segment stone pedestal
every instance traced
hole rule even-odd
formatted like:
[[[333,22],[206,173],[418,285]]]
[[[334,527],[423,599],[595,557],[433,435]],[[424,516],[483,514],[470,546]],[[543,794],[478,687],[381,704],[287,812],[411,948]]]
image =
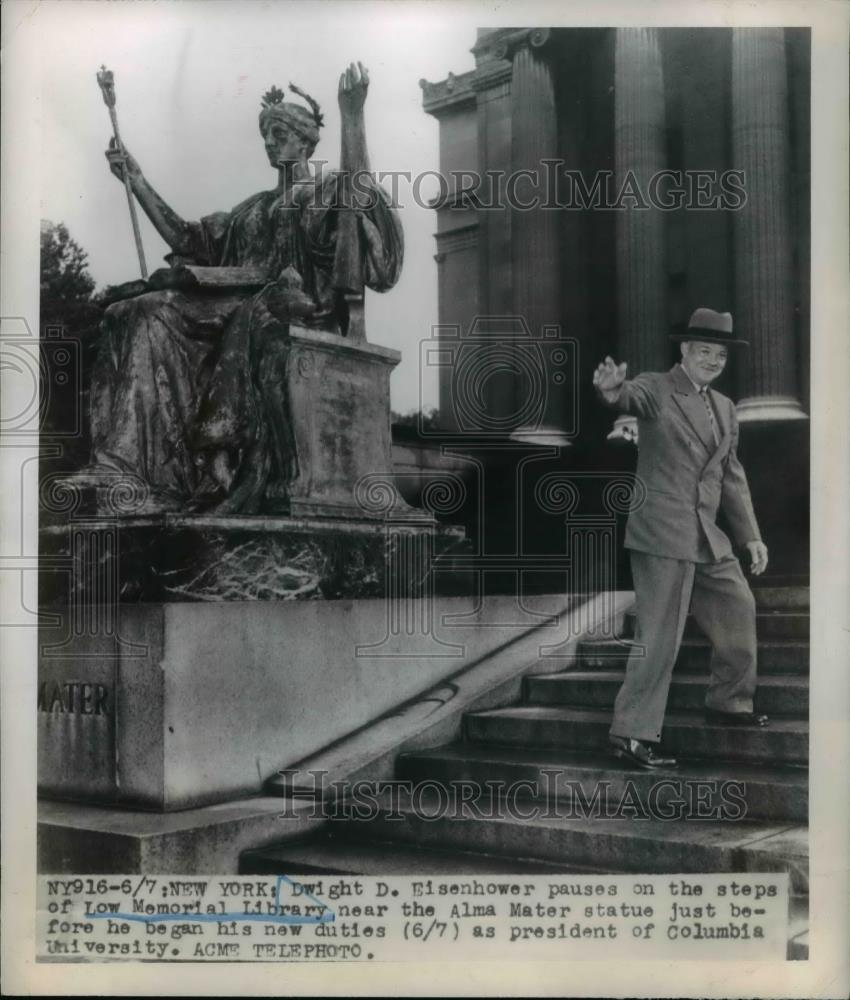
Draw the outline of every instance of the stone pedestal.
[[[440,636],[430,574],[432,556],[455,547],[464,536],[460,528],[440,528],[420,511],[418,518],[361,519],[199,518],[165,516],[112,521],[79,520],[42,531],[41,625],[39,636],[38,737],[39,790],[44,796],[165,811],[193,807],[258,793],[269,776],[368,723],[456,668],[464,647]]]
[[[392,468],[389,380],[392,369],[400,362],[400,352],[362,341],[353,341],[328,333],[290,326],[291,353],[288,361],[287,378],[291,417],[300,471],[295,481],[289,485],[288,497],[282,504],[283,510],[297,516],[337,516],[361,518],[368,513],[357,500],[354,488],[365,476],[390,472]]]
[[[387,575],[397,555],[397,538],[410,536],[431,539],[436,554],[464,538],[461,528],[441,527],[423,510],[397,506],[397,514],[383,519],[314,519],[270,516],[216,516],[160,515],[119,519],[75,517],[63,525],[44,526],[40,536],[40,607],[46,612],[70,613],[73,623],[94,622],[94,608],[113,609],[107,613],[113,617],[118,605],[142,602],[320,600],[384,596]],[[390,480],[382,478],[386,500],[391,501]],[[430,482],[443,482],[437,475]]]

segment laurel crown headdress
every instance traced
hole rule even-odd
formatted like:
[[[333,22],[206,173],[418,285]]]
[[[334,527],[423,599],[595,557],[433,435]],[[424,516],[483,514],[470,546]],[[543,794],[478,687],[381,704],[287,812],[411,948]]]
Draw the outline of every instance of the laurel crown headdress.
[[[306,101],[309,106],[309,110],[300,105],[284,101],[286,92],[274,85],[262,97],[262,110],[260,116],[261,124],[269,116],[283,119],[298,132],[312,141],[317,141],[319,131],[323,125],[323,119],[318,102],[290,81],[288,89]]]

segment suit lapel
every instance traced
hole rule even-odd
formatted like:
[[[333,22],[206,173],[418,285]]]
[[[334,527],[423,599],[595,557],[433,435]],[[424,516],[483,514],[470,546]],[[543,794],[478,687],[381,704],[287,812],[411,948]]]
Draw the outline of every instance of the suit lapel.
[[[730,414],[728,406],[721,406],[719,402],[717,394],[710,387],[707,391],[715,414],[717,418],[721,439],[718,448],[723,449],[727,438],[731,437],[731,429]]]
[[[704,403],[694,388],[681,366],[677,364],[672,368],[670,373],[674,386],[673,400],[687,421],[693,433],[709,455],[716,449],[706,413]]]
[[[727,406],[722,406],[718,405],[717,398],[709,388],[708,392],[711,396],[711,400],[716,417],[718,422],[721,438],[708,464],[712,465],[715,459],[721,459],[725,457],[729,450],[731,438],[731,429],[730,412]]]

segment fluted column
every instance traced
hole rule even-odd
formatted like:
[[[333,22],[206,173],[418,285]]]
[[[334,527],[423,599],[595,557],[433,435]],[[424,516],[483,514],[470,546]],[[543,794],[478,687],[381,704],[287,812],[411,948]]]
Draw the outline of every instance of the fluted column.
[[[662,62],[657,29],[646,28],[617,28],[615,44],[615,168],[616,190],[624,193],[616,217],[616,263],[617,317],[619,360],[627,360],[630,373],[667,368],[667,335],[668,329],[665,215],[644,201],[651,176],[665,167],[666,131]],[[620,417],[610,437],[631,437],[633,418]],[[629,197],[630,190],[637,191],[637,197]]]
[[[749,342],[738,417],[743,421],[806,418],[799,401],[798,363],[794,340],[793,282],[789,177],[788,92],[784,30],[780,28],[742,28],[733,30],[732,83],[733,166],[744,172],[747,203],[734,217],[735,261],[735,329]]]
[[[515,177],[518,171],[531,171],[529,175],[516,185],[511,210],[511,232],[513,283],[513,313],[524,319],[533,339],[555,334],[552,328],[560,324],[560,306],[559,213],[553,209],[550,198],[554,181],[554,168],[544,162],[558,156],[558,135],[554,80],[545,50],[550,34],[549,29],[531,29],[514,43],[511,94],[512,167]],[[546,396],[541,418],[533,428],[518,428],[513,436],[523,439],[530,429],[533,433],[529,440],[565,445],[570,443],[564,434],[566,416],[571,410],[566,354],[545,350],[540,356],[545,367],[541,384]],[[516,398],[514,412],[522,411],[526,399]],[[516,382],[519,393],[527,392],[529,386]],[[534,203],[534,207],[521,207],[520,200],[527,205]]]

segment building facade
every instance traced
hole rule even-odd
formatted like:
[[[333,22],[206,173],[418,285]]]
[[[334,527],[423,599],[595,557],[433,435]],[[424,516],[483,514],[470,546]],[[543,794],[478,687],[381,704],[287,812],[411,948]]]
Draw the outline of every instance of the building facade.
[[[677,356],[668,334],[682,330],[698,305],[733,313],[736,334],[750,347],[732,361],[717,388],[736,399],[742,429],[741,450],[749,468],[760,516],[787,555],[778,570],[803,574],[807,558],[809,354],[810,42],[808,29],[482,28],[472,49],[476,68],[436,83],[422,82],[424,110],[440,121],[441,194],[435,203],[441,346],[440,413],[446,433],[492,432],[508,439],[560,446],[558,464],[569,469],[620,468],[630,460],[612,450],[632,429],[599,406],[591,387],[591,371],[606,354],[628,362],[630,372],[667,369]],[[777,462],[783,469],[782,502],[777,502]]]

